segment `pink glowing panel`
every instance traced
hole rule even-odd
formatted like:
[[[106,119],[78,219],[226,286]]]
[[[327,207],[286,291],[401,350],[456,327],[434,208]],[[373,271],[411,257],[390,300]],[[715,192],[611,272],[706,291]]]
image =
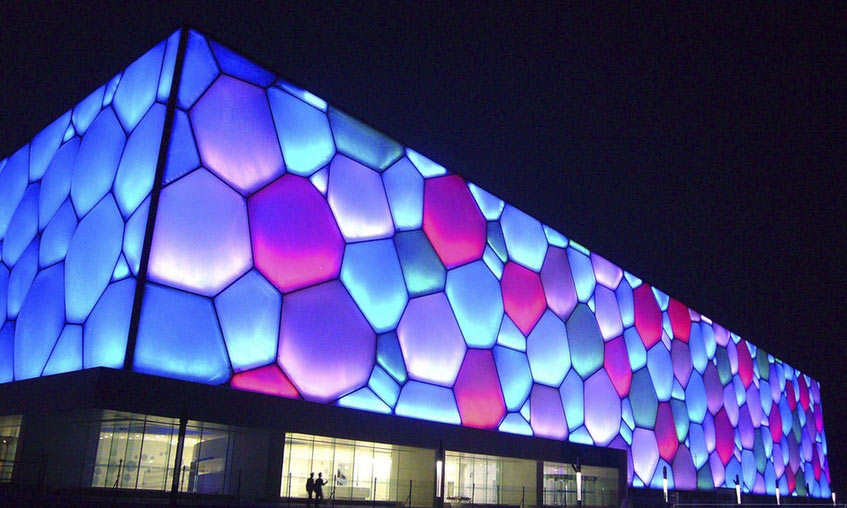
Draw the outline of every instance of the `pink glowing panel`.
[[[737,344],[738,367],[738,374],[743,383],[745,388],[749,387],[753,379],[753,364],[749,349],[745,341],[743,339]]]
[[[331,162],[329,171],[328,200],[341,232],[347,241],[354,241],[383,238],[393,235],[394,230],[392,218],[382,180],[378,173],[359,163],[342,155],[336,155]]]
[[[713,363],[708,363],[703,375],[707,398],[707,406],[710,413],[714,415],[723,405],[723,387],[721,383],[717,369]]]
[[[202,168],[162,189],[149,264],[149,275],[152,280],[179,288],[209,296],[214,295],[248,270],[251,265],[250,234],[248,229],[247,212],[243,198],[216,177]]]
[[[249,391],[289,398],[299,398],[299,394],[294,386],[276,364],[274,364],[239,373],[233,376],[230,383],[232,387],[240,390]]]
[[[684,389],[687,385],[692,371],[692,362],[689,347],[684,341],[674,340],[671,346],[671,356],[674,375]]]
[[[534,384],[530,396],[530,423],[535,436],[561,440],[567,439],[568,431],[559,391],[555,388]]]
[[[600,446],[607,446],[618,434],[621,422],[621,402],[616,390],[605,371],[601,369],[591,376],[584,384],[584,414],[585,426],[596,444]]]
[[[344,242],[325,199],[306,178],[292,175],[285,175],[257,193],[248,200],[255,266],[284,293],[332,279],[338,275],[344,251]]]
[[[546,308],[544,292],[539,274],[532,271],[514,262],[508,262],[505,266],[501,281],[501,285],[505,311],[525,336],[530,333],[532,329]]]
[[[284,171],[283,161],[267,98],[263,89],[227,76],[221,76],[191,109],[190,116],[201,158],[205,165],[244,194],[251,193]]]
[[[713,327],[715,336],[716,343],[721,346],[727,346],[729,342],[729,333],[727,329],[717,323],[713,323]]]
[[[691,319],[688,308],[673,298],[670,298],[667,312],[671,323],[674,338],[684,342],[688,342],[690,334],[691,324]]]
[[[496,429],[506,412],[504,398],[500,388],[499,379],[491,350],[472,349],[467,352],[453,389],[456,397],[462,425],[486,429]]]
[[[595,288],[595,314],[602,336],[606,340],[619,336],[623,333],[623,327],[619,307],[614,291],[601,285]]]
[[[668,462],[672,461],[677,451],[678,445],[678,437],[676,433],[671,405],[667,402],[659,402],[655,427],[655,435],[659,451],[660,457]]]
[[[618,267],[604,258],[594,253],[591,253],[591,259],[595,274],[595,278],[598,283],[612,290],[616,289],[623,276],[622,270]]]
[[[625,342],[624,337],[618,337],[605,343],[604,358],[604,366],[616,391],[620,397],[625,397],[629,391],[632,375]]]
[[[796,402],[794,388],[792,381],[786,381],[785,397],[788,404],[789,409],[793,412],[796,406]]]
[[[638,427],[633,433],[631,450],[632,450],[633,467],[636,474],[648,485],[651,480],[659,459],[659,451],[655,436],[652,431]]]
[[[635,315],[635,326],[646,348],[649,349],[661,339],[662,333],[662,314],[651,288],[648,284],[643,284],[634,290],[633,294]]]
[[[549,246],[541,272],[541,276],[548,307],[562,319],[566,319],[577,305],[577,298],[566,250],[561,248]]]
[[[373,330],[343,286],[338,279],[285,296],[283,300],[279,344],[278,360],[285,373],[305,399],[321,402],[328,402],[367,384],[374,363],[376,348],[376,338]]]
[[[426,179],[424,194],[424,208],[423,229],[443,263],[449,268],[480,258],[485,247],[486,233],[486,222],[462,178],[454,175]]]
[[[768,420],[769,428],[771,432],[772,441],[776,443],[780,442],[782,438],[782,421],[780,412],[778,406],[774,405],[771,410]]]
[[[466,345],[444,292],[440,292],[410,300],[397,328],[397,334],[406,366],[411,378],[446,386],[451,386],[455,380],[465,355]]]
[[[800,403],[804,410],[808,411],[810,402],[809,397],[809,392],[805,378],[804,374],[800,374],[798,381],[800,392]],[[740,344],[745,342],[743,340]],[[742,380],[744,379],[742,376]],[[752,374],[752,367],[751,372]]]
[[[716,450],[721,460],[724,465],[728,464],[733,455],[734,447],[734,430],[727,414],[725,410],[721,409],[715,416],[714,420],[715,434],[715,442]]]

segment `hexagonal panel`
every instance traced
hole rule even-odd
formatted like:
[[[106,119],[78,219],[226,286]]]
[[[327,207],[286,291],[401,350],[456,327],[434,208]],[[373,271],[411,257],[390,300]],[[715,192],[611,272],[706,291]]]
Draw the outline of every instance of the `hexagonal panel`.
[[[486,237],[486,223],[462,178],[456,175],[449,175],[425,180],[423,229],[443,263],[449,268],[478,259],[482,256]]]
[[[403,274],[392,239],[353,243],[346,246],[340,276],[341,280],[365,316],[377,332],[384,332],[395,329],[408,300]]]
[[[532,389],[530,397],[530,421],[534,436],[562,440],[568,438],[568,428],[563,411],[562,404],[559,392],[556,388],[535,384]]]
[[[336,155],[331,162],[327,198],[341,232],[347,241],[357,241],[390,237],[394,232],[393,221],[381,177],[378,173],[359,163],[342,155]]]
[[[569,350],[569,340],[564,323],[552,312],[546,311],[527,339],[527,353],[534,381],[557,388],[562,382],[571,364],[571,354]]]
[[[506,410],[503,395],[501,391],[493,356],[490,350],[471,349],[467,352],[453,389],[463,425],[486,429],[496,429],[505,414]]]
[[[543,288],[538,274],[514,262],[507,262],[504,268],[501,284],[505,311],[518,327],[524,335],[529,334],[543,313],[546,307]]]
[[[483,261],[476,261],[447,271],[446,293],[460,328],[469,347],[489,348],[495,344],[503,316],[503,299],[501,294],[499,281],[491,272]]]
[[[603,366],[604,358],[604,342],[597,323],[592,312],[587,305],[579,304],[568,319],[566,324],[572,365],[582,378],[586,379],[597,370]]]
[[[600,446],[607,446],[617,435],[620,427],[621,417],[621,406],[619,396],[605,371],[601,370],[591,376],[584,384],[585,402],[585,426],[596,444]]]
[[[444,293],[436,293],[410,300],[397,328],[397,333],[408,372],[411,378],[446,386],[451,386],[455,380],[465,354],[466,344]]]

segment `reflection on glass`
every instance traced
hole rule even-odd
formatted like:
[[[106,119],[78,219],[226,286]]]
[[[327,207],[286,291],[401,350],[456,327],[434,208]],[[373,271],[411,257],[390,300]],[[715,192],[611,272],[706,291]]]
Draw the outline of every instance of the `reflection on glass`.
[[[7,482],[11,480],[13,470],[21,424],[21,415],[13,415],[11,416],[0,416],[0,482]]]
[[[536,474],[536,462],[534,461],[476,454],[447,451],[445,455],[445,501],[449,503],[502,504],[525,506],[535,504]]]
[[[618,506],[618,469],[583,465],[581,469],[582,477],[582,506]],[[577,491],[576,472],[572,464],[549,462],[544,462],[543,493],[545,506],[577,506]]]

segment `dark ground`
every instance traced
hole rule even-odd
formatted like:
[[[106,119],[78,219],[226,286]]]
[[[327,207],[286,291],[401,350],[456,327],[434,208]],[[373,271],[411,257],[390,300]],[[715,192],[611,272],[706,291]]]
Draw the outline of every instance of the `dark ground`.
[[[845,263],[845,125],[847,121],[847,3],[757,4],[752,6],[679,4],[661,8],[570,5],[554,11],[520,5],[458,9],[448,4],[392,3],[285,3],[283,7],[251,3],[87,2],[66,6],[46,3],[13,5],[0,6],[0,154],[9,155],[51,121],[183,23],[189,23],[500,196],[821,381],[834,490],[847,497],[847,412],[842,382],[847,274]]]

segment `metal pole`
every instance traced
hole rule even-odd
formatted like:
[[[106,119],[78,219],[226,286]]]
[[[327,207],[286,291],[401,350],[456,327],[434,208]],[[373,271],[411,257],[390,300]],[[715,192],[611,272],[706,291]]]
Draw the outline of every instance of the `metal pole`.
[[[291,485],[292,475],[290,471],[288,477],[287,496],[286,495],[287,502],[287,506],[290,507],[290,503],[291,495],[290,497]],[[311,500],[310,498],[310,502],[311,504]]]
[[[472,483],[472,490],[471,499],[470,501],[472,505],[474,503],[475,495],[475,483],[476,482]]]
[[[375,508],[376,504],[376,497],[377,479],[375,476],[373,480],[372,501],[372,506]]]
[[[411,506],[412,492],[412,481],[410,478],[409,483],[409,497],[408,495],[409,506]]]
[[[238,469],[238,481],[236,495],[236,506],[240,505],[240,493],[241,485],[242,473],[242,469]]]
[[[174,463],[174,470],[171,489],[170,502],[171,506],[176,506],[177,502],[177,498],[180,486],[180,474],[183,457],[184,448],[188,417],[184,410],[180,417],[178,438],[177,447]]]
[[[520,507],[523,508],[525,499],[525,486],[522,486],[522,493],[521,498]]]

